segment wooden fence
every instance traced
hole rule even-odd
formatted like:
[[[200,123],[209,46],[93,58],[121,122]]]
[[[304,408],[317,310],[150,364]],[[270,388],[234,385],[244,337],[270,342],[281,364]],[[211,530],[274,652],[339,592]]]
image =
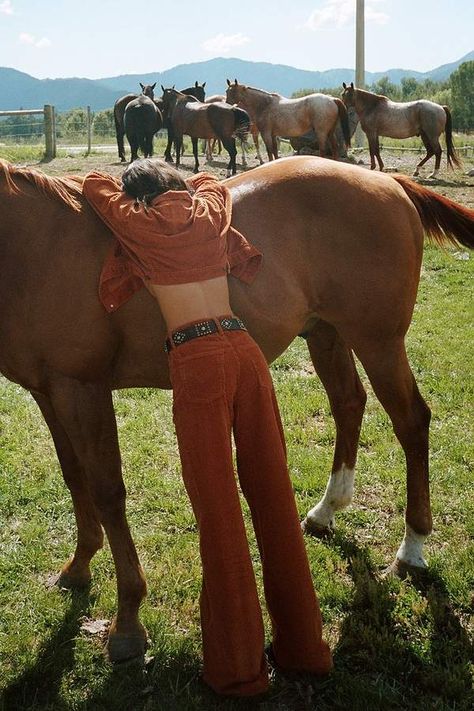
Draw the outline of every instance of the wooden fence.
[[[0,111],[0,118],[8,116],[35,115],[43,114],[43,116],[45,143],[45,159],[51,159],[56,157],[56,116],[55,107],[51,105],[46,105],[41,109],[22,110],[8,111]]]

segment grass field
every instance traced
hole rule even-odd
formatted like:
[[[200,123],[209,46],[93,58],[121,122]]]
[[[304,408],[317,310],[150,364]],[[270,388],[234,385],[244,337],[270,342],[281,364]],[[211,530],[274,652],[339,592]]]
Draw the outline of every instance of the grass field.
[[[473,319],[472,296],[473,262],[464,251],[427,247],[418,301],[408,339],[408,352],[417,381],[433,412],[431,431],[431,481],[434,530],[425,550],[431,567],[424,582],[381,578],[380,571],[390,563],[402,537],[405,496],[405,461],[387,418],[362,374],[369,396],[361,437],[354,504],[337,518],[337,534],[328,542],[306,538],[314,582],[320,598],[326,637],[334,650],[335,670],[329,678],[310,684],[296,684],[275,678],[269,693],[258,702],[220,700],[201,686],[199,610],[200,568],[197,531],[181,479],[171,416],[171,393],[146,389],[122,391],[114,395],[128,496],[128,516],[150,589],[141,614],[151,638],[145,668],[136,663],[111,668],[103,654],[101,633],[86,632],[83,621],[111,619],[115,608],[115,581],[112,559],[107,545],[93,560],[93,582],[87,592],[73,593],[47,587],[48,576],[59,569],[74,548],[74,525],[71,500],[62,480],[51,440],[33,399],[21,388],[0,378],[0,711],[81,709],[87,711],[191,711],[257,709],[261,711],[426,709],[467,711],[472,708],[474,570],[473,423]],[[314,376],[304,342],[300,339],[271,367],[286,432],[291,473],[301,517],[320,498],[331,467],[334,428],[324,391]],[[97,165],[95,157],[77,164],[82,172]],[[52,174],[65,164],[60,160],[43,168]],[[252,549],[259,582],[261,578],[255,543],[252,537]],[[460,192],[473,189],[464,182]]]

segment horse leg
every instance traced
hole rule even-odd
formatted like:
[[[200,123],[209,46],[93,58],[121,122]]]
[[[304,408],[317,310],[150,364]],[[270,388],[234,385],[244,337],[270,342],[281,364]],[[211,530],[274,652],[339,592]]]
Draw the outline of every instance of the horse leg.
[[[262,135],[262,139],[265,145],[267,152],[269,162],[270,161],[274,160],[273,151],[273,138],[271,134],[271,133],[266,132],[261,134]]]
[[[413,176],[415,177],[419,175],[419,170],[431,157],[434,153],[434,150],[429,139],[427,135],[423,131],[419,133],[422,140],[426,150],[426,156],[421,160],[419,162],[416,166]]]
[[[120,455],[115,417],[110,389],[106,383],[82,383],[72,378],[56,377],[50,387],[50,400],[56,416],[69,439],[79,463],[85,473],[89,490],[99,519],[106,532],[114,560],[117,579],[118,603],[117,614],[110,627],[108,645],[109,656],[113,662],[141,655],[146,647],[146,633],[138,618],[139,606],[146,593],[146,584],[127,522],[125,507],[126,493],[122,477]]]
[[[227,171],[226,178],[236,174],[236,161],[237,151],[236,147],[235,138],[232,137],[228,138],[221,138],[222,142],[229,155],[230,159],[227,167]]]
[[[259,162],[261,166],[264,162],[260,152],[259,139],[259,134],[258,130],[256,127],[252,128],[251,128],[253,139],[257,154],[257,157],[259,161]]]
[[[327,535],[332,531],[335,512],[348,506],[352,499],[355,468],[360,429],[366,401],[366,395],[356,369],[352,353],[333,326],[323,321],[319,321],[307,338],[308,348],[316,371],[327,393],[336,426],[336,439],[332,471],[323,497],[317,505],[309,511],[302,524],[303,529],[307,532],[319,536]]]
[[[239,139],[240,141],[240,145],[242,153],[242,165],[245,169],[248,165],[247,161],[246,152],[246,141],[243,139]]]
[[[135,136],[129,138],[129,142],[131,151],[131,155],[130,162],[132,162],[138,159],[138,156],[139,142]]]
[[[165,161],[168,162],[172,163],[174,161],[173,160],[171,152],[172,144],[173,146],[174,137],[172,129],[168,126],[168,135],[167,144],[164,155]]]
[[[433,172],[427,177],[432,178],[436,178],[438,174],[440,168],[442,153],[442,149],[438,139],[434,148],[435,160],[435,166]]]
[[[181,150],[183,141],[183,134],[179,134],[174,137],[175,145],[176,163],[176,167],[179,167],[180,163],[181,154]]]
[[[192,143],[193,153],[195,160],[195,164],[194,171],[196,174],[199,170],[198,151],[198,138],[191,138]]]
[[[41,411],[52,436],[64,480],[71,494],[77,526],[77,541],[75,553],[69,561],[62,567],[58,580],[58,586],[66,588],[86,587],[91,581],[90,562],[93,556],[103,546],[103,533],[91,495],[90,490],[84,470],[75,454],[70,440],[56,415],[50,399],[45,395],[37,393],[32,393]]]
[[[375,135],[371,133],[366,133],[368,141],[370,157],[370,170],[376,170],[376,164],[375,157],[377,153],[378,149],[378,138],[376,134]]]
[[[352,344],[354,351],[361,361],[379,400],[391,419],[397,437],[404,450],[407,468],[407,504],[405,518],[405,535],[390,569],[402,576],[409,572],[415,573],[427,567],[423,554],[423,545],[432,528],[429,488],[429,471],[428,467],[430,411],[419,391],[407,359],[403,338],[396,337],[392,339],[384,340],[374,338],[356,339]]]

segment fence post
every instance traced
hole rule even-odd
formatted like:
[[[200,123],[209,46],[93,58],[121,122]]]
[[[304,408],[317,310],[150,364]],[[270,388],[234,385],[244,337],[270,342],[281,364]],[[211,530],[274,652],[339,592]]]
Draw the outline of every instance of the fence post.
[[[56,157],[55,133],[54,126],[55,122],[54,111],[54,107],[50,105],[44,105],[44,118],[45,140],[45,159],[51,159]]]
[[[87,155],[90,155],[91,151],[92,133],[91,111],[91,110],[90,106],[87,106],[87,143],[88,141]]]

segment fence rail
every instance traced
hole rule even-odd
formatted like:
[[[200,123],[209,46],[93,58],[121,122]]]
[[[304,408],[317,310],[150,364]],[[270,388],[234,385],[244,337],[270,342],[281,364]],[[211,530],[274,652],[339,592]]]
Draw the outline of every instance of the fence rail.
[[[43,109],[36,109],[4,111],[0,111],[0,137],[16,137],[19,135],[17,131],[15,133],[9,134],[1,130],[5,125],[2,120],[2,118],[22,116],[29,116],[42,115],[42,121],[34,122],[28,122],[21,124],[15,123],[11,129],[31,129],[28,131],[22,131],[20,135],[23,137],[31,137],[31,135],[42,135],[34,129],[42,125],[45,142],[45,158],[50,159],[56,157],[56,114],[54,106],[50,105],[44,105]]]

